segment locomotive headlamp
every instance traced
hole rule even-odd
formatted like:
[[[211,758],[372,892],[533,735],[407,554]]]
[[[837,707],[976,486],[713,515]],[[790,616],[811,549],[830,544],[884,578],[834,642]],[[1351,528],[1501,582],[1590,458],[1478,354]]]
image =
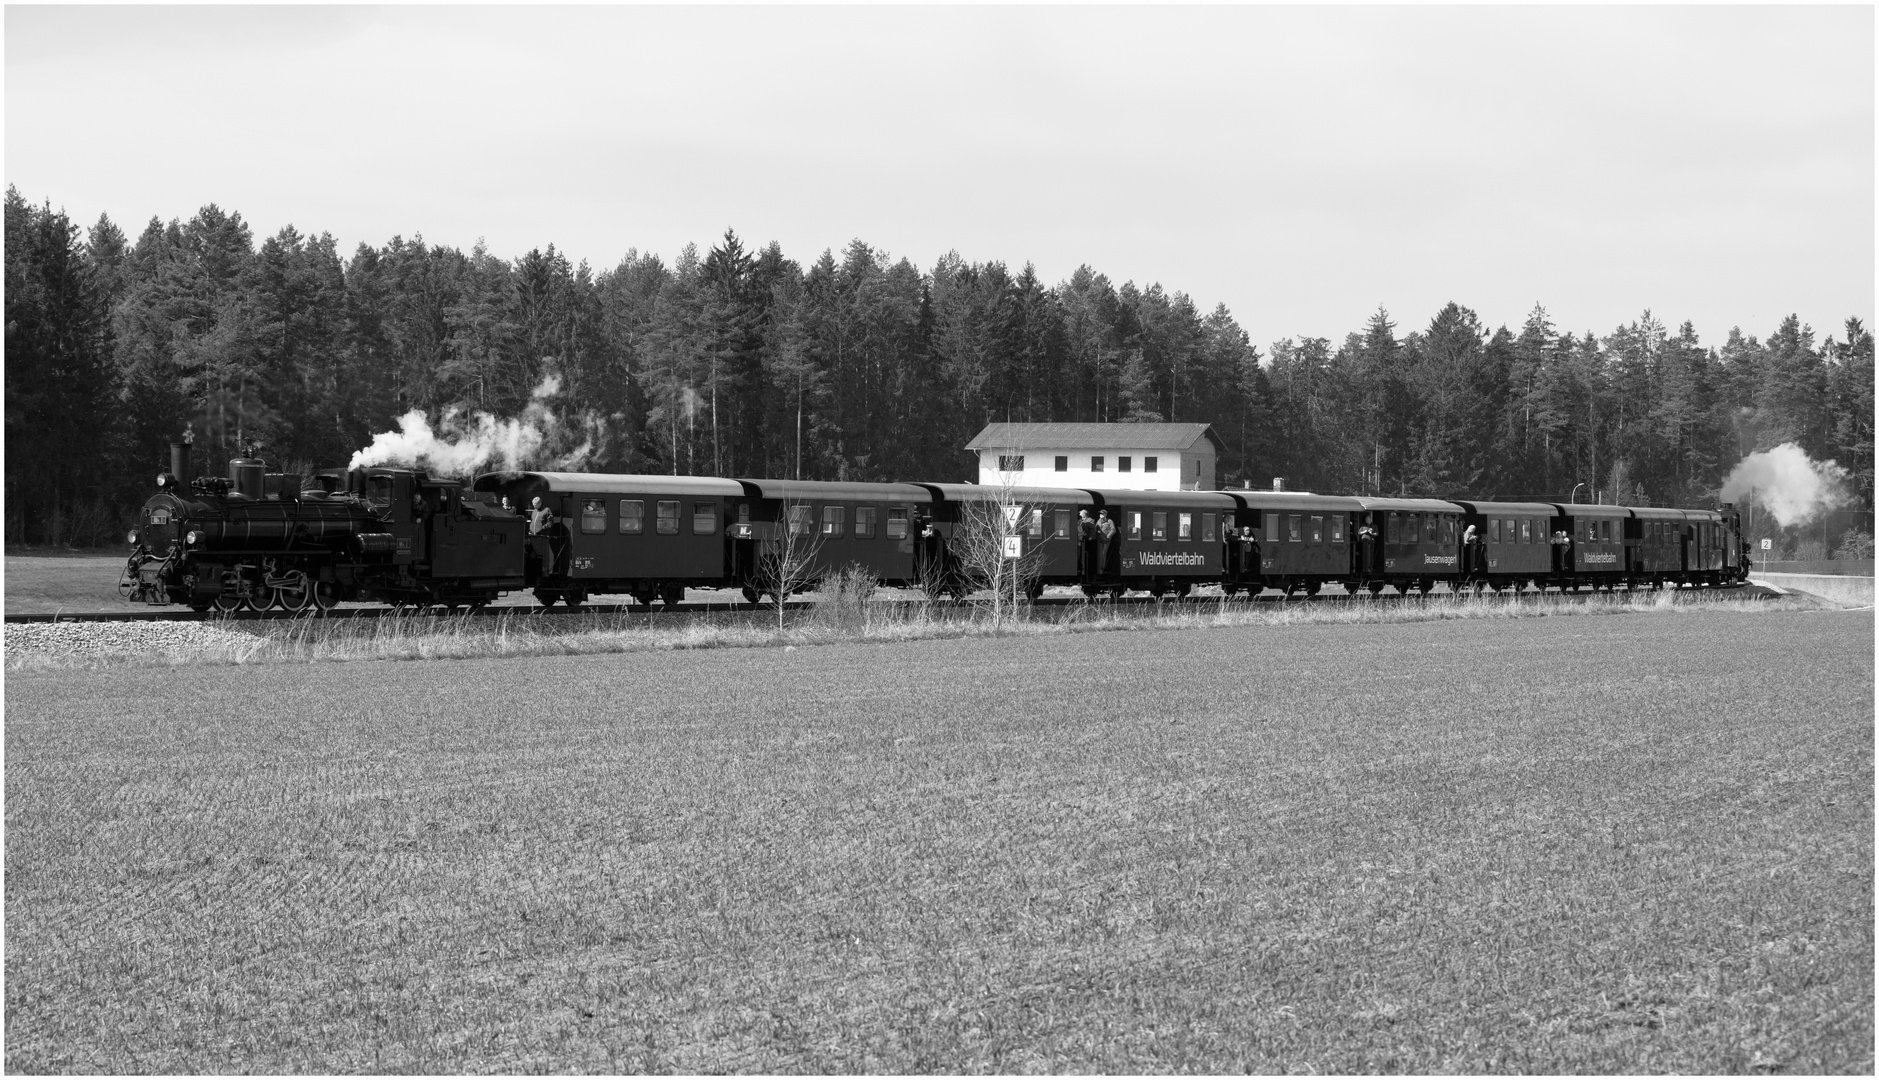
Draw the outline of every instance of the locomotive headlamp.
[[[202,538],[201,532],[194,530],[190,530],[185,537],[185,542],[189,545],[193,546],[199,543]]]
[[[134,528],[128,532],[127,542],[135,546],[139,541],[139,530]]]

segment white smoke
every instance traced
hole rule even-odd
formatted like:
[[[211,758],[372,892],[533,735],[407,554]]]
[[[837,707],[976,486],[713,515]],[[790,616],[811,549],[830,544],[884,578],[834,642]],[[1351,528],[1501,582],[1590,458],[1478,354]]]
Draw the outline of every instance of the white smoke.
[[[354,454],[348,468],[385,465],[424,469],[445,476],[469,477],[475,471],[491,468],[512,471],[534,468],[575,469],[590,455],[593,443],[591,436],[570,452],[547,457],[544,448],[555,444],[563,426],[547,403],[560,392],[560,377],[549,373],[535,388],[520,416],[507,420],[479,410],[466,412],[455,408],[447,409],[434,429],[422,410],[413,410],[398,419],[399,430],[375,435],[370,445]]]
[[[1805,523],[1848,500],[1848,471],[1832,461],[1814,462],[1797,444],[1790,442],[1748,456],[1734,467],[1725,480],[1721,490],[1722,502],[1739,502],[1752,491],[1754,500],[1772,514],[1782,527]]]

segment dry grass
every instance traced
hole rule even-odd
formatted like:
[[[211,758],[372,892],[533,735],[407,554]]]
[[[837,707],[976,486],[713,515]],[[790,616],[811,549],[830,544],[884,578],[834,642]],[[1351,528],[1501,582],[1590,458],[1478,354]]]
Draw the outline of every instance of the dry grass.
[[[155,666],[493,658],[926,640],[964,637],[1047,636],[1093,632],[1515,620],[1657,613],[1784,611],[1813,609],[1824,603],[1812,597],[1779,598],[1706,591],[1527,597],[1438,594],[1399,601],[1359,599],[1314,603],[1250,602],[1225,598],[1146,605],[1091,603],[1030,609],[1028,619],[994,621],[983,606],[928,601],[870,602],[861,582],[830,586],[816,607],[793,610],[780,630],[767,612],[723,612],[674,617],[639,614],[533,615],[523,611],[486,616],[399,615],[359,620],[307,618],[292,621],[216,623],[225,633],[205,641],[87,651],[37,649],[9,641],[4,661],[7,672],[120,665]]]
[[[13,1072],[1232,1072],[1236,1071],[1869,1072],[1873,1069],[1873,620],[1857,613],[1705,609],[1657,617],[1233,626],[1206,633],[1156,631],[407,664],[296,665],[12,674],[6,730],[6,1067]]]

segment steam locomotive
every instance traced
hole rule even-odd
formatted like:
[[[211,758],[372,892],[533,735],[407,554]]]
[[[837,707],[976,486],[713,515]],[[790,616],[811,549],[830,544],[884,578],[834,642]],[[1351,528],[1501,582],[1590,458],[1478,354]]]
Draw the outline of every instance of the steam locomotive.
[[[1187,595],[1196,585],[1219,585],[1229,594],[1315,594],[1327,583],[1357,592],[1454,590],[1597,589],[1740,585],[1750,569],[1737,511],[1729,503],[1713,510],[1351,497],[1275,491],[1139,491],[921,483],[884,484],[542,472],[487,473],[465,484],[400,467],[327,470],[310,477],[268,472],[251,448],[230,464],[229,475],[188,480],[190,445],[178,441],[136,528],[120,588],[135,602],[219,609],[324,610],[343,600],[446,607],[481,606],[507,592],[529,589],[542,604],[580,605],[593,595],[629,595],[641,604],[680,602],[688,588],[731,588],[752,600],[801,588],[846,567],[858,566],[880,583],[960,596],[981,583],[984,559],[967,558],[972,538],[993,521],[1033,597],[1050,585],[1079,587],[1088,595]],[[1085,517],[1114,526],[1099,541]]]

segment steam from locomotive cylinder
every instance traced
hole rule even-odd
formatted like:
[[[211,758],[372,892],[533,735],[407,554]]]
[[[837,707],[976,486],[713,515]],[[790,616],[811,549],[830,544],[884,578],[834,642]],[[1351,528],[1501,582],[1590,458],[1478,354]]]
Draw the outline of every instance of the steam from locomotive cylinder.
[[[1832,461],[1815,462],[1795,443],[1789,442],[1747,456],[1731,470],[1722,487],[1720,497],[1723,502],[1740,502],[1752,491],[1755,499],[1784,527],[1804,523],[1846,501],[1848,471]]]
[[[422,410],[412,410],[398,419],[399,430],[381,433],[351,458],[348,468],[389,465],[424,469],[439,475],[466,477],[481,469],[519,470],[544,466],[554,469],[578,469],[592,450],[591,440],[582,442],[570,452],[554,453],[564,427],[547,403],[560,392],[560,378],[550,373],[536,386],[520,417],[506,420],[482,411],[446,410],[434,429]]]

